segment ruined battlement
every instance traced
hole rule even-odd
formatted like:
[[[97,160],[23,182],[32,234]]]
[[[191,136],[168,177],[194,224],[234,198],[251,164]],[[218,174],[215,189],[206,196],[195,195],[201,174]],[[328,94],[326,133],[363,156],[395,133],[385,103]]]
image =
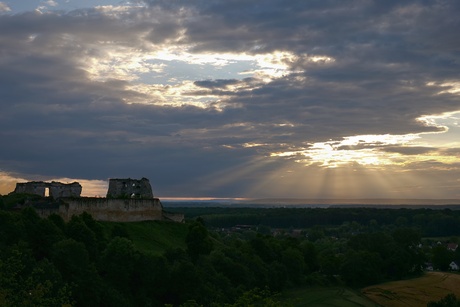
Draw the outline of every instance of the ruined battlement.
[[[22,193],[33,194],[38,195],[42,197],[48,196],[56,199],[66,197],[80,197],[82,190],[82,186],[77,182],[67,184],[53,181],[51,182],[35,181],[30,182],[22,183],[17,183],[14,192],[17,193]]]

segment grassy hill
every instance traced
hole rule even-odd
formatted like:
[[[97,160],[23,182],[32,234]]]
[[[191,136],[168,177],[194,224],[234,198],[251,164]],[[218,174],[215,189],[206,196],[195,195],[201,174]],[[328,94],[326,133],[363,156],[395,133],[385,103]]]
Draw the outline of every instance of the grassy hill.
[[[101,222],[108,237],[110,237],[111,233],[116,229],[125,233],[129,239],[133,241],[134,245],[141,251],[159,255],[169,248],[180,248],[185,249],[185,238],[188,232],[188,227],[186,224],[180,223],[161,221],[145,221],[143,222],[122,223],[112,222]]]
[[[429,301],[437,301],[444,297],[449,293],[453,293],[460,298],[460,275],[451,273],[439,272],[430,272],[421,277],[413,279],[386,283],[368,287],[362,290],[363,294],[380,305],[388,307],[409,306],[417,307],[421,306],[425,307]]]

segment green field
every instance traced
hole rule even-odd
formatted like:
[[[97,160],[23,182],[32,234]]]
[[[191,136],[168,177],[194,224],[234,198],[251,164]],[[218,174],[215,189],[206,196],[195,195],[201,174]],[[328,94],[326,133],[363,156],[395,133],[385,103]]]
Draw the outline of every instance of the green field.
[[[386,307],[411,306],[415,307],[420,306],[425,307],[429,301],[437,301],[444,297],[449,293],[453,293],[460,298],[460,275],[451,273],[441,272],[430,272],[419,278],[386,283],[368,287],[363,289],[362,293],[369,298],[381,305]]]
[[[312,288],[303,288],[285,291],[279,299],[287,306],[299,307],[303,306],[320,307],[328,306],[333,307],[378,307],[379,305],[373,302],[359,293],[351,289],[342,287],[316,287]]]
[[[180,248],[185,249],[185,238],[188,232],[188,227],[186,224],[162,221],[145,221],[143,222],[124,223],[108,222],[99,222],[102,224],[107,235],[109,238],[113,228],[120,227],[126,231],[130,240],[132,240],[137,249],[141,251],[159,255],[169,248]]]
[[[317,307],[321,306],[340,307],[376,307],[380,306],[391,307],[411,306],[412,307],[426,307],[427,303],[431,301],[438,301],[450,293],[454,293],[458,297],[460,297],[460,274],[441,272],[430,272],[421,277],[413,279],[385,283],[364,288],[360,293],[348,288],[340,287],[326,287],[302,288],[285,291],[278,299],[287,306],[291,306],[295,307],[306,306]]]

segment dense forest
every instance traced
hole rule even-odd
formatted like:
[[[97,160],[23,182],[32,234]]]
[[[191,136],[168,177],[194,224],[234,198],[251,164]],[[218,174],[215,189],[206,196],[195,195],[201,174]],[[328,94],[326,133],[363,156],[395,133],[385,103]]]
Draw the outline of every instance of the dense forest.
[[[56,214],[42,220],[32,208],[15,211],[10,207],[30,196],[13,195],[0,197],[0,304],[7,306],[166,306],[246,306],[253,304],[277,306],[274,294],[297,286],[342,285],[357,288],[385,281],[403,279],[421,274],[426,262],[431,262],[436,269],[447,270],[450,262],[460,260],[460,249],[451,252],[445,244],[457,242],[459,234],[460,211],[454,210],[347,208],[319,209],[269,209],[183,208],[187,218],[184,228],[183,245],[170,246],[158,253],[137,247],[127,225],[96,222],[88,213],[76,216],[66,223]],[[146,241],[151,234],[145,232]]]
[[[205,207],[196,208],[190,207],[166,208],[171,211],[184,213],[187,219],[202,217],[210,227],[231,227],[238,224],[251,225],[263,225],[275,228],[309,228],[317,226],[324,226],[329,228],[333,226],[341,226],[348,223],[366,226],[372,225],[381,227],[390,226],[390,228],[394,226],[416,228],[423,237],[455,236],[460,234],[460,206],[451,206],[455,209],[441,207],[437,209],[413,207],[415,209],[399,208],[391,208],[374,206],[370,207],[353,207],[349,206],[324,208],[291,208],[287,207],[279,208],[234,208],[226,206],[209,208]]]

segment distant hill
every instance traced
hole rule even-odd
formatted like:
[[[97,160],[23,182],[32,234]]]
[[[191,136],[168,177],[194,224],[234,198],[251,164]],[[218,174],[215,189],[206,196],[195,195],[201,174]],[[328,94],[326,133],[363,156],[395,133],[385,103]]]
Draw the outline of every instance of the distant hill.
[[[284,198],[270,198],[266,199],[250,199],[238,202],[240,203],[253,204],[265,204],[288,205],[316,205],[320,206],[343,205],[416,205],[427,206],[433,205],[437,206],[442,205],[460,205],[460,199],[383,199],[385,198],[379,199],[306,199]]]
[[[454,209],[460,209],[460,199],[308,199],[286,198],[243,199],[220,199],[219,198],[206,200],[198,199],[178,200],[170,199],[166,200],[162,200],[164,207],[233,207],[263,207],[267,208],[272,207],[283,207],[318,208],[341,207],[345,206],[352,207],[369,207],[392,208],[418,208],[416,207],[439,209],[447,208]]]

